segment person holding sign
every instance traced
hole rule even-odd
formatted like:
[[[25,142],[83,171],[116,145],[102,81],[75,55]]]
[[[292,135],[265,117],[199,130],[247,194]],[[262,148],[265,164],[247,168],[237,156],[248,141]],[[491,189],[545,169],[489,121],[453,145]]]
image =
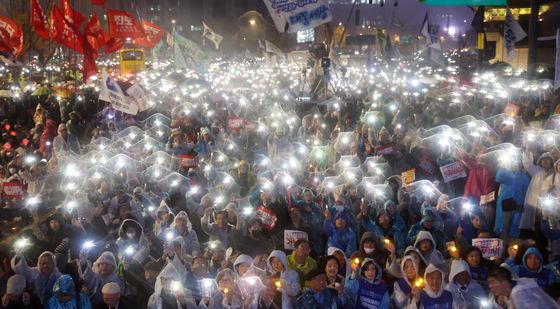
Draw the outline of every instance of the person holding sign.
[[[528,248],[523,256],[521,265],[515,265],[514,263],[517,252],[513,247],[508,248],[509,258],[506,260],[506,264],[513,268],[513,272],[521,278],[530,278],[535,279],[539,286],[546,288],[555,281],[554,273],[543,265],[543,257],[540,251],[534,247]]]

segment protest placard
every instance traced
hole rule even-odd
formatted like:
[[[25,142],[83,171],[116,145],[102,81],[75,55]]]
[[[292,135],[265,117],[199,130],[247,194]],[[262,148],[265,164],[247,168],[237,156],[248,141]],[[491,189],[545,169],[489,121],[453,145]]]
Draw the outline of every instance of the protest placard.
[[[285,230],[284,233],[284,249],[289,250],[293,250],[294,248],[295,243],[300,239],[304,239],[308,240],[308,234],[305,232],[297,230]]]
[[[465,169],[463,165],[460,161],[456,161],[447,165],[441,166],[440,169],[442,175],[445,183],[446,182],[447,183],[456,179],[463,178],[467,176]]]
[[[502,253],[503,245],[503,240],[496,238],[476,238],[472,240],[472,245],[480,249],[484,258],[488,259],[492,259],[496,257],[500,257]]]

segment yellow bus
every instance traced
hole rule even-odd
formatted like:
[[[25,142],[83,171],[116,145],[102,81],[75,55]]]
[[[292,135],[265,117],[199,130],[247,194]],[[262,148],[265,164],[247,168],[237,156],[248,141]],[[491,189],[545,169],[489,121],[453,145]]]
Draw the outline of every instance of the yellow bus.
[[[120,75],[125,75],[137,73],[145,70],[145,62],[144,53],[142,49],[124,49],[119,51],[120,71]]]

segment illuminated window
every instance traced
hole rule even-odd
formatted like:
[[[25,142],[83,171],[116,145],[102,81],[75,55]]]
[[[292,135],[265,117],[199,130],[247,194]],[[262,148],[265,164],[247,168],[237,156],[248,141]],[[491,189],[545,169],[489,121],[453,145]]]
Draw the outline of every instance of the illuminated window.
[[[313,42],[314,40],[314,30],[312,27],[311,29],[300,31],[297,32],[297,41],[298,43],[302,43]]]

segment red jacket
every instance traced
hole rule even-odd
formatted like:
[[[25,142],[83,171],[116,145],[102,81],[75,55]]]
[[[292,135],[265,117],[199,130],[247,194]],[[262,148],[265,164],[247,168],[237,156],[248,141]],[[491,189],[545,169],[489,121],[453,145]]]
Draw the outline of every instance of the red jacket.
[[[480,196],[490,193],[495,190],[496,185],[495,180],[495,171],[488,165],[480,163],[473,159],[467,154],[461,151],[461,159],[466,168],[470,170],[467,178],[464,193],[464,197],[480,200]]]

